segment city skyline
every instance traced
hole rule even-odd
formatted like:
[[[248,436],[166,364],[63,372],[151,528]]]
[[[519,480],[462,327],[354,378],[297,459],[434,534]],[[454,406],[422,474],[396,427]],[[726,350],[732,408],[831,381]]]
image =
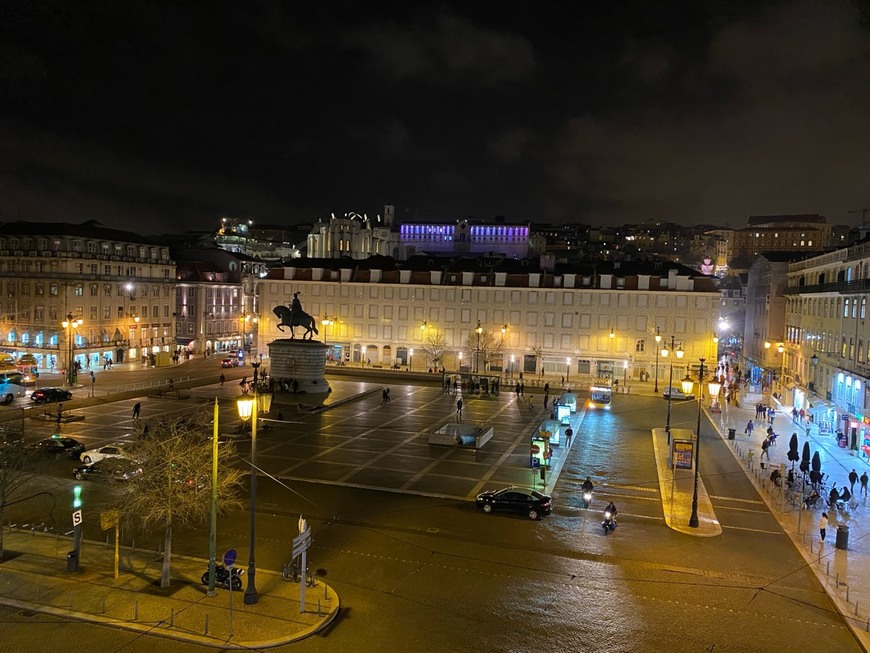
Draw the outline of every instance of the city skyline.
[[[91,219],[145,234],[212,229],[221,216],[246,217],[260,224],[294,224],[353,210],[374,217],[386,203],[397,205],[400,220],[506,216],[506,220],[611,225],[659,220],[687,224],[714,223],[739,228],[751,214],[821,213],[833,224],[859,223],[870,203],[870,129],[863,111],[870,84],[865,72],[870,52],[866,12],[853,2],[752,2],[715,5],[555,5],[543,12],[521,3],[500,3],[497,14],[486,6],[445,3],[412,7],[393,2],[360,9],[351,3],[301,9],[280,3],[167,8],[136,2],[115,6],[28,5],[6,12],[1,28],[5,49],[0,95],[0,220],[79,222]]]

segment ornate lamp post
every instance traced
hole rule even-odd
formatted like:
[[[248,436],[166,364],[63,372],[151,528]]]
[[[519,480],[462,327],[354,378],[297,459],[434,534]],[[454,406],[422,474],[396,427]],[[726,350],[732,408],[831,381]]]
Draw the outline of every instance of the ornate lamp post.
[[[671,403],[672,399],[671,395],[671,391],[673,387],[673,367],[674,361],[672,357],[670,360],[670,365],[668,391],[667,416],[666,426],[667,440],[669,445],[671,441],[671,432],[670,428],[671,414]],[[660,353],[663,358],[668,358],[674,347],[675,342],[675,338],[672,334],[671,339],[671,346],[669,350],[667,346],[663,347]],[[675,353],[676,358],[682,359],[685,354],[681,346]]]
[[[658,372],[659,358],[658,354],[662,337],[659,333],[659,328],[657,327],[657,332],[655,336],[656,346],[655,371],[655,379],[654,392],[658,393],[659,389],[658,382]]]
[[[69,386],[74,385],[76,378],[76,373],[74,367],[74,343],[73,341],[75,329],[80,326],[84,321],[80,318],[76,318],[72,313],[68,313],[65,320],[62,321],[62,327],[67,330],[67,382]]]
[[[245,396],[237,400],[239,415],[243,420],[251,419],[251,487],[249,529],[249,543],[248,582],[244,598],[245,604],[256,604],[258,600],[258,595],[255,584],[255,533],[257,480],[256,443],[258,412],[258,403],[264,412],[268,412],[271,404],[271,394],[258,392],[258,370],[260,363],[252,360],[251,366],[254,368],[252,397]]]
[[[700,439],[701,417],[701,392],[699,392],[697,418],[696,442],[695,451],[695,466],[694,483],[692,503],[692,510],[689,522],[689,526],[693,528],[699,527],[699,521],[697,508],[700,458]],[[700,366],[698,376],[699,387],[703,382],[704,376],[704,366],[705,358],[700,358]]]
[[[478,320],[476,329],[475,329],[477,336],[477,340],[475,356],[475,373],[479,373],[479,365],[480,343],[480,339],[483,329],[482,329],[480,321]]]

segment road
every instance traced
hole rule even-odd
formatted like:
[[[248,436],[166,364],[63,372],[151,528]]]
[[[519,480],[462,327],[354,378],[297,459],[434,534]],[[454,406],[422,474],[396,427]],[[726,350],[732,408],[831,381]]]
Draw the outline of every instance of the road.
[[[310,566],[334,585],[342,599],[343,614],[326,633],[285,648],[292,651],[362,650],[539,651],[543,649],[613,651],[766,651],[811,645],[821,650],[854,651],[860,650],[822,589],[706,421],[703,425],[701,473],[725,532],[718,538],[696,538],[672,532],[664,523],[649,429],[665,422],[665,403],[655,396],[616,396],[613,411],[585,414],[567,462],[554,491],[556,513],[536,523],[521,517],[479,514],[466,499],[446,493],[445,498],[303,481],[292,472],[299,464],[299,446],[265,438],[263,467],[276,472],[276,480],[260,478],[257,562],[260,567],[278,569],[285,561],[299,514],[305,514],[315,533]],[[42,616],[6,613],[2,650],[14,650],[39,638],[43,650],[189,651],[201,649],[94,626],[55,622]],[[297,436],[323,440],[320,451],[331,449],[339,435],[330,425],[360,424],[359,432],[375,430],[386,414],[379,401],[351,403],[293,428]],[[402,414],[431,423],[441,389],[416,386],[413,391],[394,386]],[[221,521],[219,547],[236,546],[244,559],[247,539],[247,514],[242,512]],[[205,557],[206,533],[176,531],[174,551]],[[599,530],[601,508],[611,498],[620,509],[619,528],[608,538]],[[673,405],[672,426],[694,428],[696,404]],[[579,505],[579,485],[588,473],[597,484],[591,509]],[[505,404],[472,402],[471,412],[500,411],[513,397],[504,396]],[[60,468],[51,475],[61,487],[69,483]],[[127,405],[94,410],[130,414]],[[413,396],[415,404],[402,407],[401,396]],[[139,546],[156,546],[157,539],[142,538]],[[516,427],[517,413],[502,418]]]

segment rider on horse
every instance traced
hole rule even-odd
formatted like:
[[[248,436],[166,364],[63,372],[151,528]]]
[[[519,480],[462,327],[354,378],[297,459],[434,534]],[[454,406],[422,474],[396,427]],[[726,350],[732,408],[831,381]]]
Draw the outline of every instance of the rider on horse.
[[[303,312],[299,298],[298,299],[299,291],[293,293],[293,299],[290,308],[291,313],[291,317],[294,322],[298,322],[303,316]]]

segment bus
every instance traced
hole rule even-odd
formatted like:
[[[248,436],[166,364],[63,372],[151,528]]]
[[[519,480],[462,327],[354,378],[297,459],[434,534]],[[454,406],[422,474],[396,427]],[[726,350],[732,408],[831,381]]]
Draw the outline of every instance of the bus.
[[[610,379],[599,378],[594,380],[590,387],[590,397],[587,406],[590,409],[602,408],[606,410],[610,410],[612,395],[612,388]]]
[[[17,397],[21,397],[25,396],[25,388],[21,384],[22,374],[15,372],[12,373],[0,374],[0,403],[9,404]]]

